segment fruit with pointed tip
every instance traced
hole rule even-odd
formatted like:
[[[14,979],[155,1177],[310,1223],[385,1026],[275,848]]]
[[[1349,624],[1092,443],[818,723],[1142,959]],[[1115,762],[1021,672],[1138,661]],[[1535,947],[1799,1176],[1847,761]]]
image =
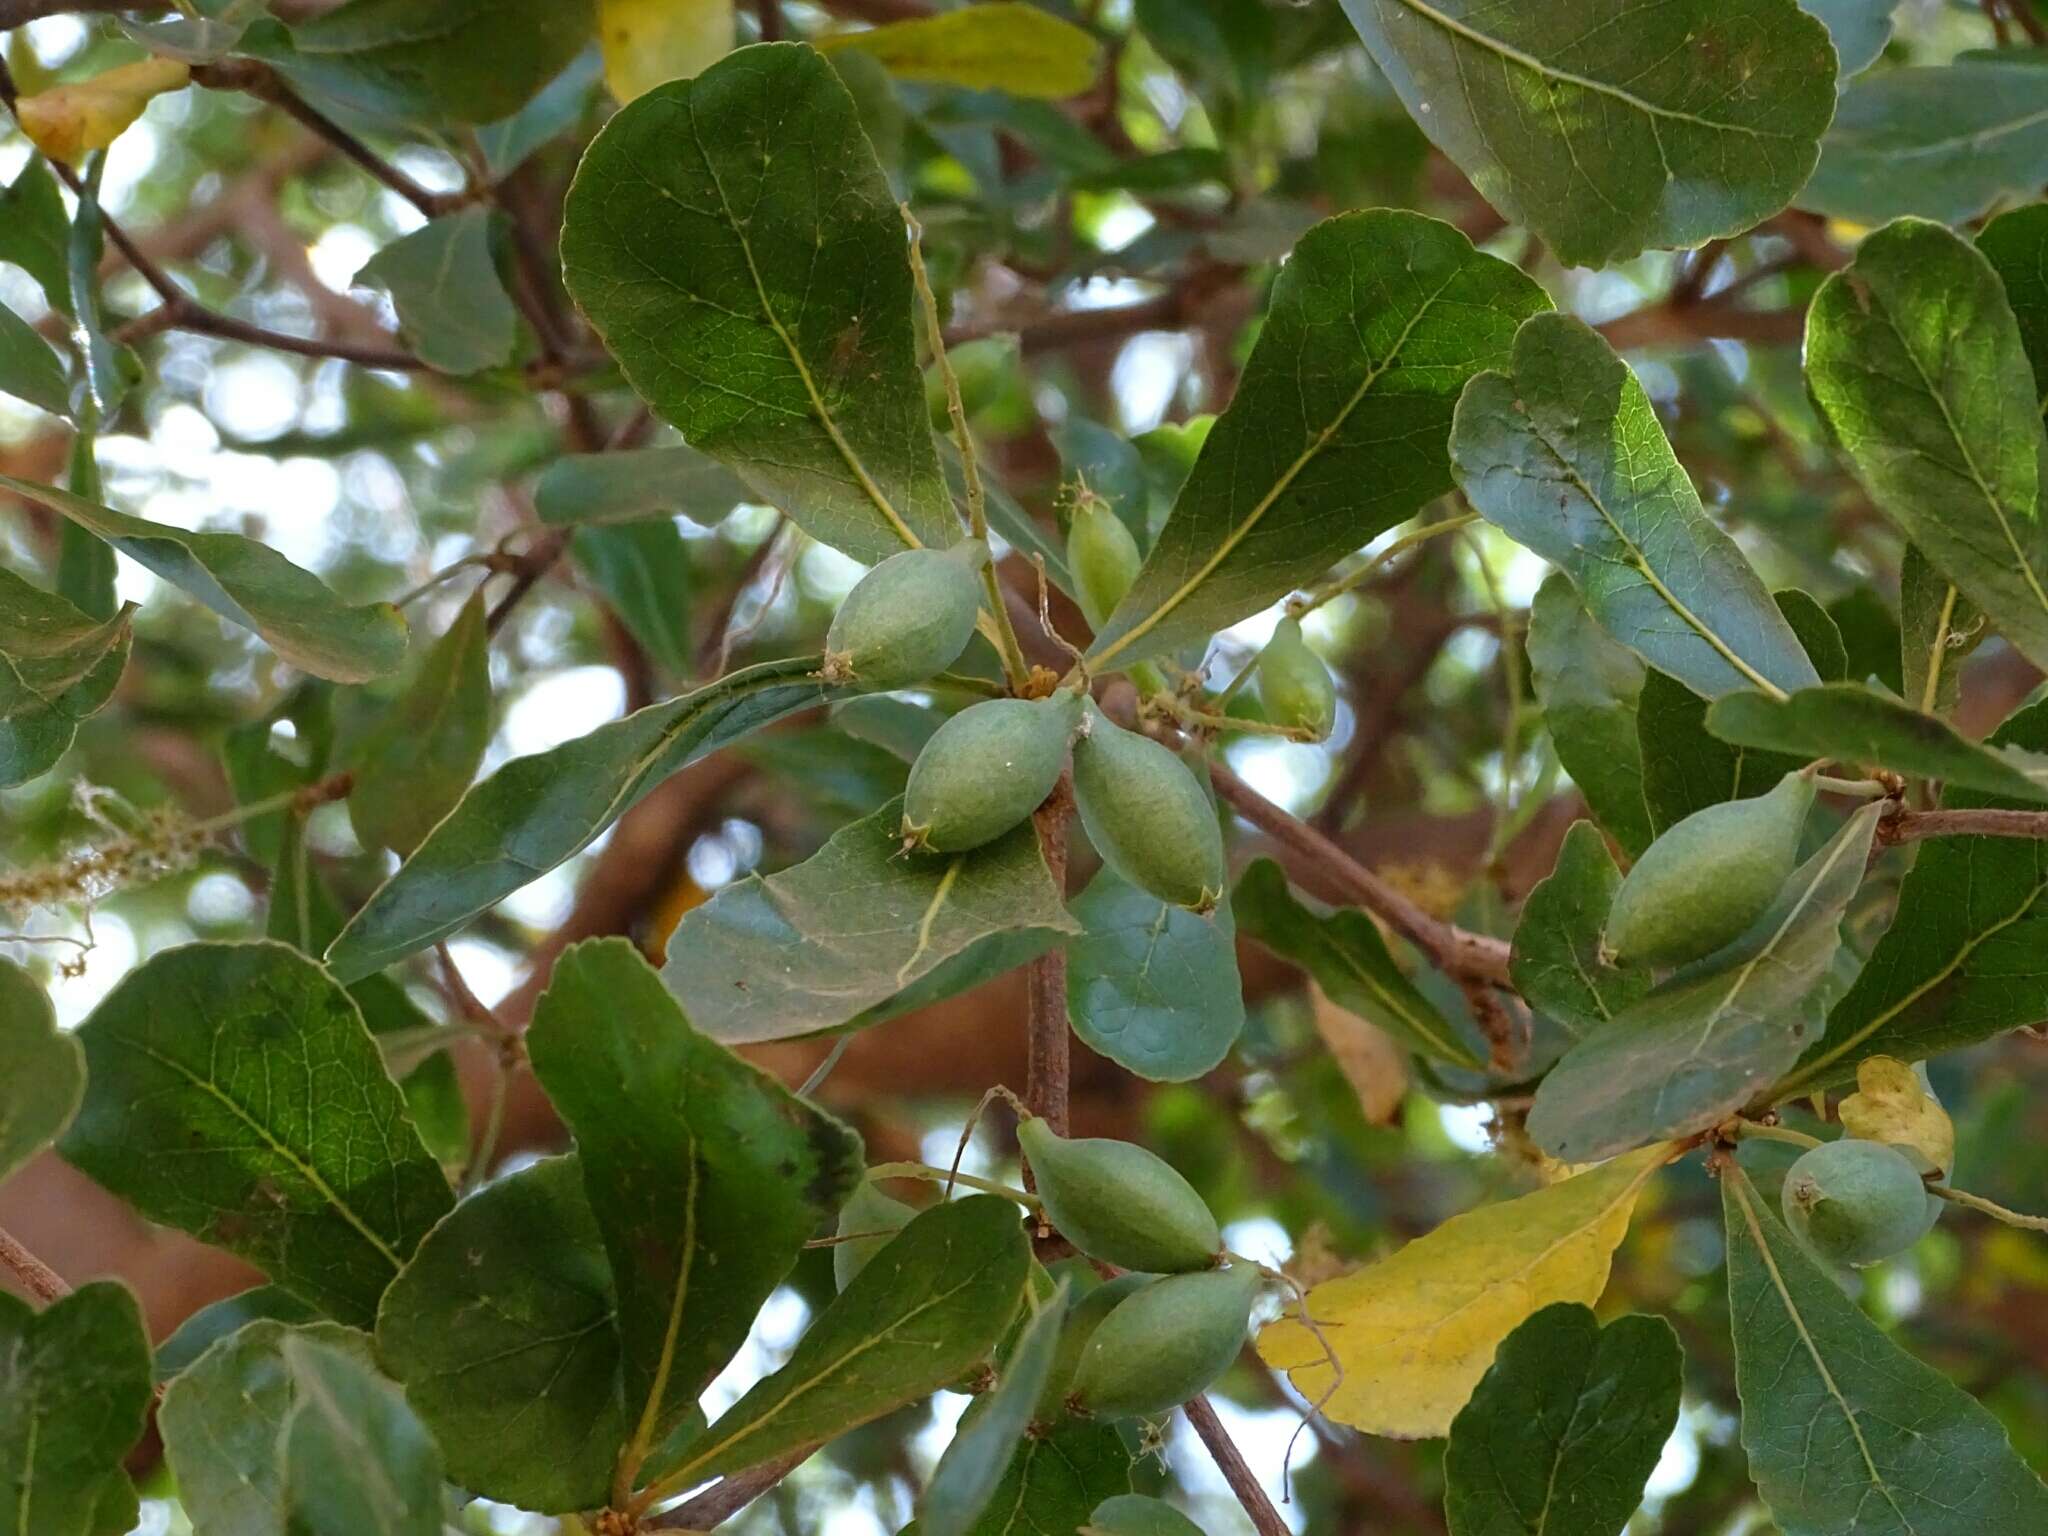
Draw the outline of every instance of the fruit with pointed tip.
[[[1257,665],[1259,695],[1269,721],[1300,734],[1307,740],[1322,741],[1328,737],[1335,722],[1336,694],[1328,667],[1306,643],[1299,620],[1291,615],[1282,618],[1260,654]]]
[[[1093,1332],[1076,1373],[1069,1401],[1074,1410],[1103,1419],[1162,1414],[1202,1392],[1230,1366],[1242,1348],[1261,1274],[1241,1261],[1226,1268],[1160,1277],[1121,1301]]]
[[[1143,556],[1129,528],[1101,497],[1084,494],[1076,501],[1070,522],[1067,543],[1068,564],[1074,580],[1076,598],[1091,628],[1098,632],[1130,589],[1143,562]]]
[[[1736,939],[1770,906],[1795,868],[1800,833],[1814,798],[1813,780],[1793,771],[1763,796],[1709,806],[1672,825],[1644,852],[1617,889],[1604,930],[1606,947],[1620,961],[1659,967],[1680,965],[1710,954]]]
[[[1045,699],[1000,698],[979,702],[951,717],[933,733],[912,765],[904,796],[902,832],[907,847],[940,852],[963,852],[984,845],[1019,825],[1049,796],[1059,779],[1080,713],[1080,696],[1064,689]]]
[[[1116,726],[1091,705],[1086,731],[1075,743],[1073,761],[1075,804],[1090,840],[1107,865],[1125,880],[1161,900],[1202,914],[1213,910],[1223,893],[1226,874],[1222,836],[1215,810],[1192,773],[1176,754],[1156,741]]]
[[[1023,1119],[1017,1130],[1018,1143],[1028,1161],[1047,1222],[1084,1254],[1120,1269],[1165,1274],[1213,1268],[1222,1250],[1222,1238],[1213,1214],[1191,1184],[1165,1160],[1141,1146],[1109,1138],[1061,1138],[1042,1116]]]
[[[861,578],[843,600],[828,629],[822,675],[828,683],[884,691],[917,685],[940,673],[957,660],[974,633],[980,601],[979,573],[989,558],[986,544],[969,538],[946,549],[914,548],[882,560]]]

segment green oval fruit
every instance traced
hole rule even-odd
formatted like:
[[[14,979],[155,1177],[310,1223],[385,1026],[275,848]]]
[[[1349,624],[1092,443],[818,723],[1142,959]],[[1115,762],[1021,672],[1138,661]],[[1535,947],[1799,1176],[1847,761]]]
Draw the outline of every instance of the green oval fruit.
[[[1658,967],[1679,965],[1712,953],[1738,937],[1769,906],[1795,868],[1799,836],[1814,796],[1813,782],[1795,771],[1764,796],[1710,806],[1687,817],[1665,831],[1634,865],[1616,893],[1604,931],[1607,948],[1620,960]]]
[[[1308,740],[1321,741],[1328,737],[1335,722],[1336,692],[1328,668],[1306,642],[1298,619],[1287,615],[1278,624],[1258,659],[1258,690],[1268,718],[1273,723],[1305,734]]]
[[[1035,1418],[1056,1417],[1068,1393],[1082,1355],[1096,1328],[1122,1300],[1157,1277],[1149,1274],[1125,1273],[1100,1283],[1073,1300],[1062,1323],[1053,1365],[1035,1411]]]
[[[1086,1524],[1080,1527],[1080,1536],[1204,1536],[1202,1529],[1178,1510],[1160,1499],[1138,1494],[1119,1494],[1106,1499],[1095,1508]]]
[[[907,550],[875,565],[848,593],[829,626],[822,674],[827,682],[881,691],[913,686],[941,672],[958,658],[973,635],[980,603],[979,573],[989,556],[984,543],[971,538],[944,550],[930,548]]]
[[[1084,1255],[1127,1270],[1169,1274],[1213,1268],[1223,1247],[1217,1222],[1198,1193],[1170,1164],[1142,1147],[1113,1139],[1059,1137],[1041,1116],[1021,1121],[1016,1136],[1029,1164],[1046,1219]]]
[[[833,1248],[833,1270],[837,1288],[842,1291],[911,1218],[918,1214],[915,1209],[883,1193],[873,1182],[861,1181],[840,1210],[836,1231],[842,1238],[848,1234],[874,1234],[836,1243]]]
[[[1243,1344],[1260,1275],[1254,1267],[1241,1263],[1223,1269],[1162,1277],[1123,1300],[1094,1332],[1076,1370],[1070,1401],[1076,1410],[1105,1419],[1162,1414],[1206,1389],[1235,1360]]]
[[[1130,589],[1144,560],[1136,540],[1124,523],[1099,496],[1083,495],[1074,507],[1067,540],[1068,564],[1074,580],[1077,600],[1092,629],[1099,630]]]
[[[1073,760],[1075,803],[1087,834],[1104,861],[1124,879],[1165,902],[1205,914],[1222,898],[1226,875],[1222,833],[1214,810],[1189,768],[1169,749],[1146,737],[1124,730],[1090,707],[1088,731],[1075,742]]]
[[[995,699],[977,703],[950,718],[931,736],[912,765],[905,792],[902,831],[907,846],[943,852],[967,851],[991,841],[1026,820],[1054,789],[1066,761],[1068,744],[1079,719],[1080,697],[1064,689],[1043,700]]]
[[[1913,1163],[1893,1146],[1846,1137],[1808,1150],[1788,1170],[1781,1196],[1781,1208],[1791,1230],[1823,1259],[1860,1268],[1874,1264],[1915,1244],[1933,1225],[1935,1205]]]

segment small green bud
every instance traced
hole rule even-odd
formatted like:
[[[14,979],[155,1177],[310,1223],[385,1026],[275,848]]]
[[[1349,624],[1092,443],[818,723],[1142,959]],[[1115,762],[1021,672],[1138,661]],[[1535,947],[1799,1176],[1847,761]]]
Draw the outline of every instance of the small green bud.
[[[849,1234],[880,1234],[855,1237],[833,1245],[833,1267],[836,1286],[842,1292],[903,1226],[917,1214],[916,1210],[882,1192],[874,1183],[864,1180],[859,1183],[840,1210],[836,1231],[841,1238]]]
[[[1896,1148],[1877,1142],[1845,1138],[1807,1150],[1788,1170],[1781,1194],[1781,1207],[1788,1226],[1815,1254],[1832,1263],[1866,1268],[1913,1245],[1930,1229],[1940,1206],[1909,1159]]]
[[[1667,829],[1638,860],[1618,889],[1607,919],[1605,945],[1619,960],[1657,967],[1681,965],[1716,951],[1742,934],[1776,898],[1795,867],[1800,833],[1814,798],[1813,781],[1795,771],[1763,796],[1705,807]]]
[[[1163,1414],[1203,1391],[1233,1363],[1242,1347],[1261,1275],[1253,1266],[1239,1262],[1223,1269],[1161,1277],[1123,1300],[1094,1331],[1077,1370],[1070,1399],[1075,1410],[1105,1419]]]
[[[1133,584],[1144,559],[1128,527],[1102,498],[1084,494],[1075,502],[1067,539],[1068,564],[1075,583],[1077,600],[1092,629],[1099,631]]]
[[[1301,732],[1312,742],[1327,739],[1334,725],[1336,708],[1335,688],[1327,667],[1306,642],[1299,620],[1291,615],[1282,618],[1258,658],[1258,692],[1272,723]]]
[[[905,792],[902,831],[907,846],[941,852],[963,852],[988,843],[1023,822],[1054,789],[1066,762],[1068,745],[1080,717],[1080,697],[1064,689],[1044,700],[994,699],[977,703],[950,718],[930,737],[912,765]]]
[[[1034,1116],[1021,1122],[1016,1136],[1030,1166],[1046,1219],[1083,1254],[1122,1269],[1162,1274],[1213,1268],[1223,1247],[1220,1231],[1205,1202],[1181,1174],[1157,1155],[1132,1143],[1102,1138],[1069,1139],[1058,1136],[1044,1118]]]
[[[876,564],[846,595],[828,630],[822,674],[827,682],[884,691],[920,684],[943,670],[959,657],[974,633],[980,602],[979,573],[989,556],[982,541],[969,539],[943,550],[926,548],[905,551]]]
[[[1090,706],[1087,732],[1075,743],[1073,762],[1076,807],[1092,844],[1118,875],[1161,900],[1203,914],[1213,909],[1223,894],[1226,872],[1222,833],[1213,807],[1187,766],[1170,750],[1151,739],[1120,728]]]

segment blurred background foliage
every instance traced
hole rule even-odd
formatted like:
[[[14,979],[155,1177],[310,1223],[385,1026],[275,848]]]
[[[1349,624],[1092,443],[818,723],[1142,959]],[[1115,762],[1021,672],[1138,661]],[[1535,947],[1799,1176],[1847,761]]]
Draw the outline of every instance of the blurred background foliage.
[[[1151,534],[1249,348],[1274,266],[1310,222],[1348,207],[1411,206],[1457,223],[1627,350],[1689,472],[1772,586],[1803,586],[1836,617],[1856,676],[1896,674],[1899,542],[1825,450],[1797,368],[1801,307],[1860,231],[1795,212],[1696,253],[1653,253],[1603,272],[1566,268],[1491,211],[1407,118],[1330,0],[1101,0],[1085,17],[1111,38],[1097,90],[1065,105],[893,81],[859,55],[839,56],[885,167],[922,222],[974,428],[1003,486],[1051,533],[1079,483]],[[535,480],[593,420],[605,436],[663,442],[586,340],[553,375],[535,373],[531,336],[508,365],[465,377],[392,372],[173,331],[136,337],[139,378],[97,444],[108,501],[161,522],[258,536],[353,599],[406,599],[416,634],[444,631],[478,582],[498,605],[536,544]],[[1531,700],[1521,638],[1544,565],[1482,525],[1390,564],[1311,620],[1310,639],[1339,675],[1343,712],[1324,746],[1236,737],[1228,759],[1256,787],[1330,831],[1431,909],[1500,932],[1578,808]],[[1406,1082],[1400,1054],[1264,955],[1245,954],[1251,1021],[1233,1058],[1202,1083],[1156,1090],[1077,1061],[1080,1123],[1146,1140],[1194,1179],[1239,1248],[1319,1279],[1529,1182],[1534,1155],[1488,1117]],[[490,653],[495,722],[484,766],[543,749],[736,663],[810,651],[860,569],[755,505],[585,533],[503,614]],[[284,114],[237,93],[192,89],[158,98],[107,157],[104,206],[209,308],[292,334],[390,345],[397,315],[359,270],[422,215]],[[529,960],[572,932],[624,928],[655,950],[683,912],[747,870],[782,868],[901,788],[884,718],[804,722],[758,739],[505,903],[451,947],[452,964],[484,1004],[520,1008]],[[117,590],[139,603],[133,664],[58,771],[0,794],[0,874],[40,863],[153,806],[212,816],[235,802],[223,757],[236,739],[294,758],[323,711],[345,745],[376,713],[361,697],[311,698],[262,646],[124,560]],[[1665,1313],[1688,1355],[1686,1409],[1634,1529],[1648,1536],[1731,1536],[1768,1530],[1737,1447],[1716,1193],[1693,1164],[1654,1184],[1619,1258],[1607,1308]],[[1997,1412],[2035,1466],[2048,1455],[2048,1246],[1991,1223],[1955,1220],[1863,1282],[1884,1323]],[[872,1147],[946,1161],[963,1115],[987,1083],[1021,1070],[1016,978],[863,1035],[827,1089]],[[48,975],[62,1020],[78,1021],[138,957],[189,939],[261,933],[266,895],[260,849],[219,845],[192,867],[75,908],[12,913],[19,929],[92,947],[7,946]],[[578,61],[511,130],[373,137],[390,161],[430,191],[459,187],[465,162],[488,162],[507,190],[494,259],[560,316],[550,257],[564,184],[608,104],[592,60]],[[0,1196],[0,1220],[70,1275],[121,1270],[139,1287],[156,1333],[240,1279],[50,1166]],[[733,1528],[852,1536],[899,1527],[961,1401],[946,1397],[847,1437]],[[2026,1032],[1932,1064],[1959,1131],[1959,1182],[2022,1206],[2048,1184],[2048,1049]],[[1315,1426],[1296,1451],[1289,1520],[1316,1531],[1439,1532],[1441,1443],[1402,1444]],[[52,15],[5,33],[5,58],[23,92],[138,56],[109,17]],[[1879,72],[1992,44],[1990,6],[1905,0]],[[1242,1446],[1275,1480],[1296,1414],[1267,1373],[1242,1363],[1218,1392]],[[0,397],[0,473],[49,482],[64,474],[69,430],[31,407]],[[332,805],[311,819],[311,855],[344,904],[360,901],[388,867]],[[778,1357],[830,1284],[822,1252],[771,1307],[721,1395]],[[768,4],[739,26],[812,37],[905,13],[894,0]],[[1962,720],[1982,731],[2038,680],[2009,650],[1987,646],[1966,676]],[[48,580],[60,553],[52,521],[0,498],[0,563]],[[1243,1522],[1197,1447],[1176,1437],[1161,1448],[1219,1534]],[[57,338],[66,325],[0,233],[0,301]],[[502,1151],[518,1159],[560,1141],[532,1094],[513,1102]],[[153,307],[144,281],[112,255],[101,269],[114,329]],[[1271,630],[1269,613],[1223,636],[1210,675],[1231,676]],[[438,1018],[455,1010],[446,973],[425,963],[408,973],[415,1003]],[[0,184],[30,173],[30,146],[0,135]],[[539,1529],[549,1522],[475,1506],[475,1529]],[[1014,1162],[1003,1135],[984,1129],[969,1166]],[[763,1056],[799,1078],[819,1053],[805,1042]],[[1865,892],[1865,941],[1884,920],[1883,880]],[[154,1499],[150,1528],[178,1529],[176,1504]]]

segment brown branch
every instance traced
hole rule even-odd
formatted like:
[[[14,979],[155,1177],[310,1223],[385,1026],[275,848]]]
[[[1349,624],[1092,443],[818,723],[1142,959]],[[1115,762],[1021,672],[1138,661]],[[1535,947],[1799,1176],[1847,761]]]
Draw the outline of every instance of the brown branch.
[[[0,1229],[0,1264],[19,1278],[32,1295],[47,1305],[69,1295],[72,1287],[4,1229]]]
[[[1066,953],[1064,944],[1056,944],[1030,964],[1027,971],[1027,1065],[1025,1101],[1034,1113],[1045,1118],[1054,1132],[1064,1136],[1069,1130],[1070,1044],[1066,986]],[[1034,815],[1042,855],[1055,887],[1064,893],[1068,862],[1069,825],[1073,807],[1071,774],[1063,774],[1052,794]]]
[[[1509,985],[1508,966],[1509,945],[1505,941],[1463,929],[1433,917],[1314,828],[1274,804],[1220,763],[1211,763],[1210,776],[1219,795],[1237,811],[1358,904],[1376,914],[1428,956],[1441,969],[1458,978],[1502,986]]]
[[[2024,839],[2048,839],[2048,811],[2031,811],[1995,808],[1918,811],[1900,807],[1887,814],[1878,825],[1878,839],[1885,844],[1896,844],[1944,836],[1981,836]]]
[[[1197,1396],[1183,1405],[1184,1413],[1242,1506],[1259,1536],[1291,1536],[1290,1528],[1273,1504],[1256,1476],[1232,1440],[1205,1396]]]

